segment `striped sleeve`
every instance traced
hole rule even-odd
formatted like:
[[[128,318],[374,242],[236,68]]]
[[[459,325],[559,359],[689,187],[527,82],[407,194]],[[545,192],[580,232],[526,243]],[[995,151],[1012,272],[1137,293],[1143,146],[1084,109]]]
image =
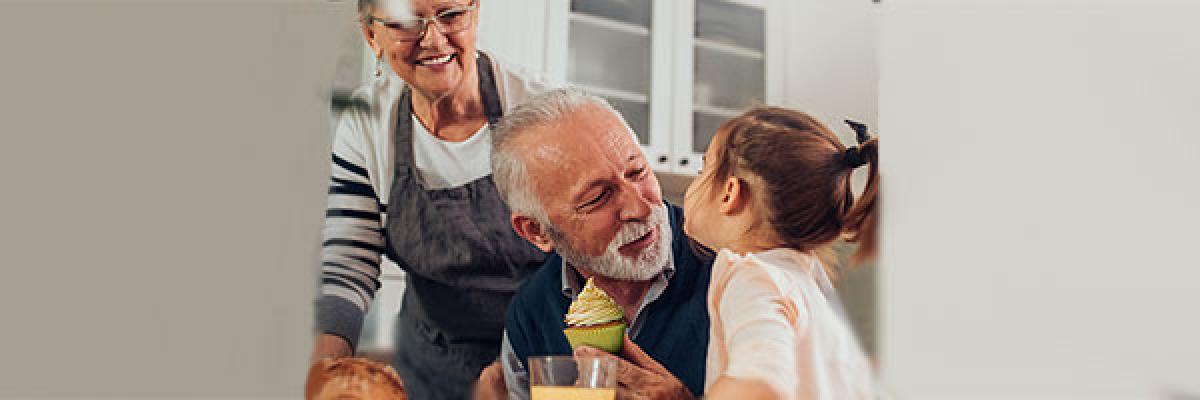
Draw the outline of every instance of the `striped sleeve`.
[[[343,116],[336,127],[331,162],[331,176],[323,234],[321,265],[321,287],[316,309],[316,321],[320,332],[333,334],[343,338],[355,349],[367,310],[376,292],[380,287],[380,262],[384,244],[379,197],[371,183],[361,142],[365,138],[360,125],[349,116]]]

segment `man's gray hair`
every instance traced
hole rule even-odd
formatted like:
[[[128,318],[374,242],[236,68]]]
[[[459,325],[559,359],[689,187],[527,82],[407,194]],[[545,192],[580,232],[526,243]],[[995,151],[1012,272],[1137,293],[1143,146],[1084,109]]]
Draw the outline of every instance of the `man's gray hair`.
[[[516,146],[517,139],[535,128],[549,125],[565,118],[587,106],[598,106],[609,111],[618,118],[628,131],[633,134],[632,130],[618,111],[604,99],[573,88],[558,88],[531,97],[506,114],[491,130],[493,150],[491,161],[494,181],[501,195],[512,211],[533,217],[543,224],[549,223],[543,206],[533,190],[533,179],[529,176],[523,153],[529,149]]]

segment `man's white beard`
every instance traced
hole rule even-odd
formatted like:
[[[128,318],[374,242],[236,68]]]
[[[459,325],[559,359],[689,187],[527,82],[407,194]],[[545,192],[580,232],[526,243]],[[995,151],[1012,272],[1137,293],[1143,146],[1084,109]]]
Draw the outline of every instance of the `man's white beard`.
[[[587,269],[597,274],[614,279],[640,281],[645,281],[655,277],[665,268],[671,254],[672,232],[665,205],[660,205],[652,208],[652,212],[647,222],[632,222],[624,224],[611,241],[602,255],[593,257],[585,255],[573,246],[571,240],[567,239],[553,224],[546,224],[548,234],[555,243],[557,253],[567,262],[574,266]],[[632,258],[624,256],[618,251],[620,247],[645,235],[654,227],[658,227],[658,234],[657,242],[646,248],[639,254]]]

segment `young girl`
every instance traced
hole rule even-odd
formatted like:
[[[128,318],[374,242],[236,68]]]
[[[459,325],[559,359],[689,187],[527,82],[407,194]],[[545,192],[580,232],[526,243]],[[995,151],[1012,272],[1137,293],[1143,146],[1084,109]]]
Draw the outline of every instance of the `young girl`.
[[[859,261],[874,254],[878,179],[878,143],[857,127],[860,145],[846,148],[829,129],[805,113],[774,107],[758,107],[720,126],[706,153],[703,170],[685,194],[685,231],[694,239],[714,249],[720,249],[712,268],[708,305],[711,321],[707,366],[706,399],[749,398],[810,399],[862,399],[879,397],[869,362],[838,306],[822,259],[829,260],[831,242],[843,237],[860,244],[852,260]],[[857,200],[851,191],[851,173],[859,167],[869,166],[866,190]]]

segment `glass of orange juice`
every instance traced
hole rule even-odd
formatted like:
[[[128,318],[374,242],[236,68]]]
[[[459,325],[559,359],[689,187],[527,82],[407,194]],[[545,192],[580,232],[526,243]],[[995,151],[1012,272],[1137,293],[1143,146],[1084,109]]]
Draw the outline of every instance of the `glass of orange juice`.
[[[613,358],[560,356],[536,356],[528,358],[529,377],[531,388],[531,400],[614,400],[616,395],[617,360]]]

